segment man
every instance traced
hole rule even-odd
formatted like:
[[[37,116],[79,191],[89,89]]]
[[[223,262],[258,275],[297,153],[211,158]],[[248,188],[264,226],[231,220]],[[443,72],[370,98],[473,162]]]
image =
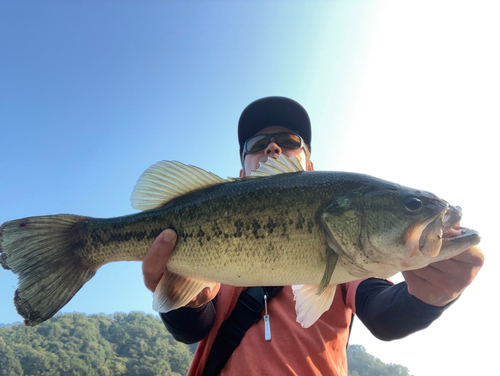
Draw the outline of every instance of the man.
[[[222,370],[221,375],[251,374],[256,375],[347,375],[346,349],[352,312],[356,314],[375,336],[384,340],[398,339],[428,326],[453,302],[472,281],[483,264],[484,259],[479,247],[473,247],[454,258],[432,264],[422,269],[403,273],[406,282],[394,286],[387,281],[374,278],[353,282],[338,286],[332,306],[309,328],[305,329],[295,322],[295,311],[291,286],[285,286],[269,304],[268,309],[273,335],[271,343],[264,340],[264,324],[262,319],[248,329]],[[310,158],[311,129],[308,114],[297,102],[281,97],[268,97],[253,102],[243,112],[239,121],[238,132],[242,165],[240,177],[247,176],[269,158],[277,158],[281,153],[288,157],[295,156],[306,170],[314,170]],[[176,339],[189,343],[200,342],[188,375],[201,375],[220,326],[230,315],[244,288],[219,285],[211,291],[207,288],[185,307],[160,316]],[[175,244],[176,236],[172,230],[165,230],[155,241],[143,262],[144,281],[147,288],[153,292],[165,270],[166,261]]]

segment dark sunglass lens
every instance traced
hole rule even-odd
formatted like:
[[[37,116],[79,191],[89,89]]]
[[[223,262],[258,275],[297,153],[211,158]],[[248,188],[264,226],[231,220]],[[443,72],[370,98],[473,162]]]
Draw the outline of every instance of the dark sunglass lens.
[[[282,147],[290,149],[297,149],[301,147],[302,143],[300,137],[294,134],[284,133],[276,135],[277,141],[280,147]]]
[[[247,140],[246,145],[246,152],[249,153],[254,153],[258,151],[262,150],[266,148],[268,144],[268,136],[266,135],[257,135]]]

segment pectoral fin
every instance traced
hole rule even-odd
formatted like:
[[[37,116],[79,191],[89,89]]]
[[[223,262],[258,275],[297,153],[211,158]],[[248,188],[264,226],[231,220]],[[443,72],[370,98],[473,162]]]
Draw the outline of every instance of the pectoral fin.
[[[191,278],[187,278],[171,272],[169,272],[164,274],[154,292],[153,309],[159,312],[167,312],[184,306],[192,300],[206,287],[214,288],[216,284],[215,282],[209,282]]]
[[[337,262],[339,256],[332,248],[328,247],[326,253],[326,264],[325,271],[317,291],[316,294],[320,296],[329,284],[336,266]]]
[[[316,294],[320,286],[314,285],[294,285],[292,288],[294,295],[294,299],[296,303],[297,322],[301,324],[303,328],[307,328],[314,324],[324,312],[328,310],[332,304],[336,289],[336,285],[328,285],[324,290],[321,295]]]

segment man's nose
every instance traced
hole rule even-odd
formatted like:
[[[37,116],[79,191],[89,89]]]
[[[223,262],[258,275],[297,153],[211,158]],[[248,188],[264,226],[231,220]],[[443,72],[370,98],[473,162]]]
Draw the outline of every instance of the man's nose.
[[[271,140],[265,150],[265,155],[273,154],[274,153],[278,154],[282,154],[282,150],[278,144],[275,141]]]

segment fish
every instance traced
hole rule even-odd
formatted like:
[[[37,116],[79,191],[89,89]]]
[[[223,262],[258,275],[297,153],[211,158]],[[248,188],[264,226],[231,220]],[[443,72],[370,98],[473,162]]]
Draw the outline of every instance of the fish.
[[[166,228],[174,229],[178,235],[176,245],[166,264],[166,270],[154,293],[153,308],[162,313],[184,306],[206,287],[213,289],[217,283],[239,286],[292,286],[298,323],[308,328],[330,307],[338,284],[371,277],[388,278],[401,271],[418,269],[437,261],[448,259],[479,243],[479,232],[458,225],[463,215],[460,207],[451,205],[430,192],[410,188],[365,174],[333,171],[304,171],[297,159],[280,155],[278,159],[270,158],[248,177],[224,179],[200,168],[175,161],[161,161],[149,167],[140,177],[131,195],[132,207],[141,212],[113,218],[97,218],[68,214],[61,214],[23,218],[6,222],[0,226],[0,265],[18,275],[18,286],[14,296],[14,305],[27,326],[34,326],[54,316],[104,264],[117,261],[141,261],[156,237]]]

